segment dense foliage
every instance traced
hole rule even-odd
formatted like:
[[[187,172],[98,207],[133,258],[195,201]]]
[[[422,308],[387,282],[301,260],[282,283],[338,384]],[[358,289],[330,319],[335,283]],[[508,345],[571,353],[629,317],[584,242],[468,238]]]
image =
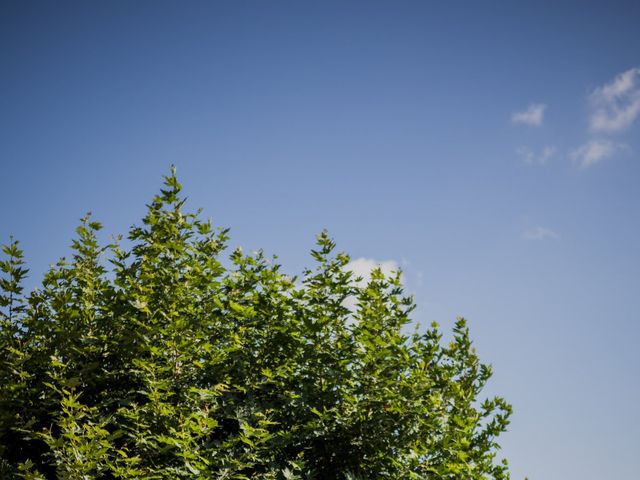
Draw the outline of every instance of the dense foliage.
[[[159,194],[152,200],[141,226],[130,229],[126,249],[120,241],[101,247],[96,236],[102,226],[86,216],[77,229],[72,258],[61,260],[46,273],[40,287],[25,295],[21,284],[27,272],[17,241],[5,245],[0,288],[0,478],[51,479],[439,479],[508,479],[506,462],[496,462],[497,436],[506,429],[511,408],[501,397],[481,401],[478,397],[492,370],[478,361],[464,319],[456,322],[451,343],[443,342],[436,324],[424,331],[409,329],[412,299],[404,295],[399,274],[387,277],[377,269],[366,283],[347,270],[348,256],[335,252],[333,241],[323,232],[312,255],[316,266],[296,279],[281,273],[279,264],[260,253],[248,255],[238,249],[222,259],[228,231],[214,229],[196,213],[186,213],[174,171]]]

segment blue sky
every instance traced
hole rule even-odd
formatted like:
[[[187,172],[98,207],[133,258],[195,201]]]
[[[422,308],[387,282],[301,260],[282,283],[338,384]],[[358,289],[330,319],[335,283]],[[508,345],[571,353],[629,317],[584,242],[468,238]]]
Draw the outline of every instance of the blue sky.
[[[488,392],[502,394],[515,405],[513,423],[502,441],[514,478],[599,480],[636,478],[640,467],[640,384],[639,314],[640,228],[640,4],[636,2],[281,2],[168,2],[164,1],[60,2],[6,1],[0,8],[0,153],[3,200],[0,204],[0,239],[20,238],[30,264],[34,286],[49,263],[66,253],[77,220],[90,209],[110,233],[121,233],[139,219],[171,163],[175,163],[193,209],[201,206],[217,225],[231,227],[232,243],[278,255],[288,271],[297,272],[309,264],[314,235],[326,227],[360,269],[374,262],[403,267],[405,282],[419,305],[414,319],[450,326],[456,315],[468,317],[480,356],[493,364],[496,372]]]

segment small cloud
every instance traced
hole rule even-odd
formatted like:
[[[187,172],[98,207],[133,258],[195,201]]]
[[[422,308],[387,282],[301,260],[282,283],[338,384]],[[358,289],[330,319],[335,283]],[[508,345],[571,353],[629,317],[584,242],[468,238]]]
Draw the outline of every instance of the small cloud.
[[[344,267],[346,271],[351,271],[357,277],[361,277],[361,280],[355,283],[359,287],[365,287],[371,278],[371,272],[376,268],[380,268],[383,273],[387,276],[389,276],[396,272],[400,271],[400,269],[397,262],[392,260],[382,261],[362,257],[351,261]],[[358,304],[357,298],[353,296],[348,296],[341,304],[352,313],[356,312]]]
[[[517,112],[513,113],[511,119],[512,123],[517,124],[523,124],[531,126],[541,126],[544,119],[544,115],[546,108],[546,104],[531,104],[527,109],[521,112]]]
[[[528,240],[534,240],[557,239],[559,238],[559,234],[548,228],[539,226],[534,228],[527,230],[523,233],[523,237]]]
[[[358,285],[365,285],[371,278],[371,273],[373,269],[378,268],[387,276],[399,271],[400,269],[397,262],[392,260],[380,261],[363,257],[350,261],[344,268],[354,273],[356,277],[362,277],[362,281]]]
[[[613,156],[616,152],[625,147],[624,145],[615,143],[608,140],[596,139],[588,142],[580,147],[575,149],[569,153],[569,157],[579,168],[584,169],[588,168],[604,160]]]
[[[617,132],[628,128],[640,114],[640,68],[632,68],[616,76],[613,81],[594,90],[589,99],[591,104],[590,129],[595,132]]]
[[[547,146],[542,149],[539,153],[535,153],[532,149],[526,146],[521,146],[515,151],[522,159],[526,163],[530,165],[545,165],[552,157],[556,155],[557,149],[553,146]]]

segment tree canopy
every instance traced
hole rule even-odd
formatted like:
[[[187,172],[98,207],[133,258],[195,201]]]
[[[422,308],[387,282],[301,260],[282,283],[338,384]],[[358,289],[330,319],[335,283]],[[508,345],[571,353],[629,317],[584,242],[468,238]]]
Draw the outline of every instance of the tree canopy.
[[[337,251],[328,233],[321,233],[312,252],[313,266],[298,277],[285,275],[277,261],[260,252],[247,254],[238,249],[225,256],[229,231],[215,228],[197,212],[186,212],[180,186],[173,169],[159,194],[153,198],[140,225],[131,228],[126,239],[101,246],[97,235],[102,226],[88,215],[82,219],[72,243],[72,255],[51,267],[39,286],[26,294],[22,284],[27,272],[17,240],[4,245],[0,284],[0,478],[85,480],[90,479],[509,479],[506,461],[497,459],[497,437],[507,428],[511,407],[500,397],[482,399],[481,392],[492,370],[480,361],[472,345],[465,319],[456,320],[451,342],[445,342],[436,323],[425,329],[411,325],[412,298],[404,293],[400,272],[387,276],[377,268],[365,282],[346,268],[350,257]]]

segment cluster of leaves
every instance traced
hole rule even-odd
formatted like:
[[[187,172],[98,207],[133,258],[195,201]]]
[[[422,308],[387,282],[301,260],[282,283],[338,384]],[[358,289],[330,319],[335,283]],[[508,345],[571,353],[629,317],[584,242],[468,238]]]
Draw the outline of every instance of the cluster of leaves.
[[[44,277],[41,287],[25,295],[21,286],[27,272],[17,241],[5,246],[0,287],[0,478],[84,480],[88,479],[508,479],[507,462],[496,462],[497,436],[506,429],[511,408],[501,397],[480,402],[477,397],[492,371],[476,357],[464,319],[456,322],[451,343],[444,344],[436,324],[424,332],[406,333],[414,303],[403,293],[399,273],[388,277],[377,269],[366,283],[347,270],[348,256],[335,252],[333,241],[323,232],[312,255],[316,265],[297,279],[281,273],[279,264],[260,253],[247,255],[238,249],[222,260],[228,231],[214,229],[196,213],[185,213],[174,170],[150,205],[140,227],[131,228],[127,250],[119,242],[101,247],[96,237],[101,225],[87,217],[77,229],[72,258],[59,261]]]

